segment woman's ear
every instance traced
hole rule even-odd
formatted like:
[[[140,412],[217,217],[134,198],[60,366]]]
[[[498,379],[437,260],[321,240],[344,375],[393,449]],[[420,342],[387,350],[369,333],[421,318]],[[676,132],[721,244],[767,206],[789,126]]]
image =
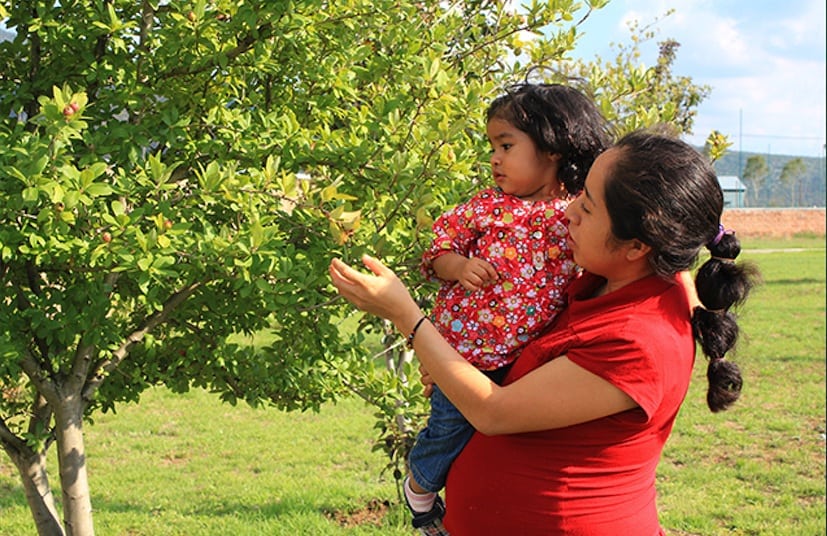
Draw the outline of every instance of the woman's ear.
[[[652,248],[648,245],[636,239],[630,241],[626,254],[627,260],[632,261],[636,261],[647,256],[651,252]]]

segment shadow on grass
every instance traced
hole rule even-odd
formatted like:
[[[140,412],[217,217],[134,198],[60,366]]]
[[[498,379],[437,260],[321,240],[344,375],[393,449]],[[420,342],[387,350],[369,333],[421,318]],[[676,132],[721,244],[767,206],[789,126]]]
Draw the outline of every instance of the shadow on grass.
[[[381,526],[384,519],[391,514],[394,507],[389,500],[375,498],[354,502],[354,508],[344,508],[330,504],[317,505],[308,501],[302,496],[289,496],[279,500],[260,503],[241,503],[223,502],[216,504],[205,503],[189,510],[180,510],[179,514],[185,517],[189,515],[207,518],[221,518],[225,517],[246,518],[277,519],[281,517],[292,517],[303,514],[320,514],[343,528],[369,525]],[[96,514],[129,514],[150,517],[162,515],[167,508],[159,507],[150,507],[140,504],[93,498],[92,503]],[[26,499],[21,487],[17,485],[5,482],[0,484],[0,510],[7,507],[26,507]]]
[[[787,286],[792,285],[804,285],[808,286],[813,285],[824,284],[825,282],[823,279],[821,280],[813,278],[807,278],[805,279],[776,279],[770,280],[765,282],[765,284],[776,285],[783,285]]]
[[[343,527],[353,527],[371,524],[380,527],[385,518],[392,513],[394,506],[389,500],[381,499],[353,500],[354,508],[343,508],[339,505],[325,504],[314,504],[302,496],[288,496],[278,500],[259,503],[243,503],[225,502],[211,504],[207,501],[188,510],[180,509],[179,514],[183,516],[191,515],[206,518],[221,518],[225,517],[249,519],[253,518],[268,519],[277,519],[283,517],[297,517],[303,514],[320,514],[331,521]],[[160,516],[166,508],[153,508],[140,505],[102,499],[93,500],[93,506],[97,514],[104,512],[113,514],[126,513],[142,516]],[[21,501],[25,499],[20,495]]]

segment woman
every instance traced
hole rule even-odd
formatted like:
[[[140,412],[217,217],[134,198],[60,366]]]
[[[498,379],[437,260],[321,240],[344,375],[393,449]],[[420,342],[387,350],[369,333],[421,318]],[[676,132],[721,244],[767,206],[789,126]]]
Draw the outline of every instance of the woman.
[[[413,346],[424,369],[478,431],[451,467],[447,483],[445,528],[454,536],[487,534],[634,535],[649,536],[663,534],[656,511],[654,482],[657,463],[689,385],[697,340],[710,360],[708,402],[713,411],[723,410],[738,397],[742,381],[737,367],[723,358],[737,338],[737,323],[728,308],[745,300],[756,272],[733,264],[740,248],[736,237],[719,226],[724,198],[714,173],[705,158],[679,139],[642,131],[627,136],[597,159],[586,179],[584,191],[568,208],[570,245],[575,260],[586,272],[569,289],[568,305],[551,327],[525,348],[500,387],[456,354],[422,313],[399,279],[376,259],[363,259],[373,275],[363,274],[334,259],[330,273],[338,292],[358,307],[392,321]],[[697,273],[696,287],[702,307],[692,309],[686,289],[680,283],[680,273],[692,267],[705,244],[713,255]]]

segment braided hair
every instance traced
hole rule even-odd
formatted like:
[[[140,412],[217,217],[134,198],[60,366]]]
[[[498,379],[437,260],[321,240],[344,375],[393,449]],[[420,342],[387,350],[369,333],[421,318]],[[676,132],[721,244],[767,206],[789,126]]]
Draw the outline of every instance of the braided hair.
[[[702,306],[696,307],[693,313],[692,324],[694,337],[709,360],[707,375],[709,386],[707,397],[708,406],[714,412],[726,409],[739,398],[742,385],[741,373],[737,364],[725,359],[725,355],[736,343],[739,332],[736,316],[729,310],[743,303],[758,276],[757,271],[752,264],[736,264],[735,260],[740,252],[740,244],[734,233],[720,226],[717,236],[706,245],[712,255],[697,271],[695,284]]]
[[[730,309],[743,303],[760,275],[753,264],[734,262],[740,252],[740,244],[734,232],[725,230],[720,222],[723,210],[723,194],[716,176],[708,160],[689,145],[672,136],[652,130],[634,132],[623,137],[615,146],[619,151],[605,189],[606,204],[612,223],[612,235],[619,240],[639,240],[653,248],[648,261],[656,274],[667,279],[696,265],[701,249],[706,246],[713,255],[697,271],[695,285],[702,306],[695,307],[691,320],[694,337],[709,360],[707,372],[708,383],[707,404],[711,411],[716,412],[727,409],[740,396],[743,380],[738,366],[724,357],[734,347],[739,335],[737,319]]]

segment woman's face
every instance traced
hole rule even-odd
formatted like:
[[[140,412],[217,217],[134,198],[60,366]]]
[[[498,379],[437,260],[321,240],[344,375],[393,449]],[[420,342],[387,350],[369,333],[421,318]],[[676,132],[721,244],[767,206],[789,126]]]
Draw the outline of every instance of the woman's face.
[[[575,200],[570,203],[566,212],[569,222],[569,243],[575,262],[586,270],[595,274],[610,278],[618,261],[623,255],[623,249],[618,247],[611,234],[611,220],[606,207],[604,192],[606,182],[614,166],[618,153],[618,149],[609,149],[596,159],[587,176],[584,189]]]

